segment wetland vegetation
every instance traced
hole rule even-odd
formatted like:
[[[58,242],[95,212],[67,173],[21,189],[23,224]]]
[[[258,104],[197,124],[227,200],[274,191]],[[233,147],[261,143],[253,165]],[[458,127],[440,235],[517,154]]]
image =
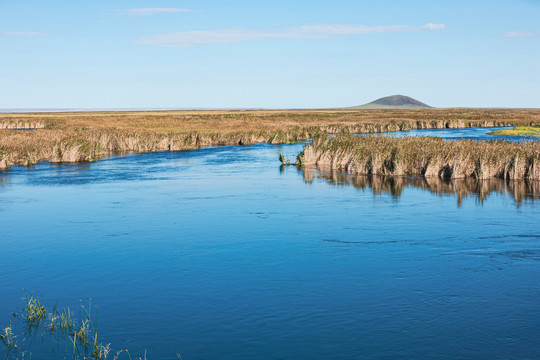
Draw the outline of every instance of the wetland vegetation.
[[[430,128],[461,128],[477,126],[486,127],[536,124],[540,122],[540,110],[429,109],[415,110],[338,110],[182,111],[96,112],[12,114],[0,114],[0,169],[16,164],[28,166],[41,161],[60,162],[93,161],[100,157],[117,153],[185,150],[208,146],[243,145],[264,142],[275,144],[304,141],[320,132],[330,134],[344,131],[352,133],[367,133]],[[12,129],[31,128],[33,131],[12,131]]]
[[[512,129],[506,129],[494,131],[489,134],[493,135],[516,136],[540,136],[540,126],[516,126]]]
[[[540,143],[533,141],[518,143],[503,141],[485,141],[465,140],[447,141],[439,138],[425,137],[395,138],[380,136],[368,136],[358,137],[348,133],[343,133],[334,137],[318,136],[313,138],[313,143],[306,145],[302,153],[298,155],[296,164],[302,166],[315,166],[345,171],[354,174],[431,177],[450,178],[466,178],[487,179],[491,178],[540,180]]]
[[[133,359],[128,349],[116,350],[111,349],[111,344],[103,344],[98,334],[96,317],[92,315],[92,299],[81,306],[78,312],[74,312],[68,308],[62,309],[55,305],[48,311],[37,296],[27,294],[23,299],[23,306],[22,310],[12,313],[12,322],[0,330],[0,341],[4,346],[7,360],[32,359],[36,355],[43,356],[49,348],[50,357],[56,353],[61,354],[64,359],[77,360],[101,360],[112,359],[117,360],[123,356],[127,359]],[[146,353],[143,358],[135,357],[139,360],[146,359]]]

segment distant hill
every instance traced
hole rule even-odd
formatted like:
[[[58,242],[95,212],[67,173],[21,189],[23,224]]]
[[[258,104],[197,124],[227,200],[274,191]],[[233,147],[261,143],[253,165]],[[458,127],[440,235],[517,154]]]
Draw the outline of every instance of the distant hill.
[[[399,95],[394,95],[392,96],[384,97],[363,105],[350,107],[356,109],[412,109],[427,108],[431,108],[431,107],[419,101],[407,96]]]

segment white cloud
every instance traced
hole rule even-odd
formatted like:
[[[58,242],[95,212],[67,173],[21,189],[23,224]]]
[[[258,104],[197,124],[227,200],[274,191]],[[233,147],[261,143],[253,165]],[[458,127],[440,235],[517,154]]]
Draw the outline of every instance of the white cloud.
[[[540,35],[540,34],[536,33],[527,32],[515,31],[511,31],[513,32],[509,32],[502,35],[503,37],[512,38],[528,38],[539,37]]]
[[[445,30],[446,28],[444,24],[435,24],[429,23],[425,25],[419,30],[429,30],[434,31],[441,30]]]
[[[12,36],[24,36],[28,37],[37,36],[45,36],[49,35],[49,34],[42,32],[4,32],[3,35]]]
[[[156,14],[169,13],[193,12],[195,10],[177,8],[133,8],[135,9],[130,9],[114,10],[113,12],[120,15],[141,16],[147,16]]]
[[[399,32],[412,31],[427,31],[444,30],[446,25],[440,24],[429,24],[422,26],[399,25],[379,26],[329,24],[307,25],[275,30],[266,30],[239,28],[234,28],[206,31],[191,31],[152,35],[139,39],[137,43],[150,46],[173,47],[185,47],[204,44],[224,44],[250,40],[254,40],[267,38],[282,39],[317,39],[330,38],[340,35],[359,35],[377,33]]]

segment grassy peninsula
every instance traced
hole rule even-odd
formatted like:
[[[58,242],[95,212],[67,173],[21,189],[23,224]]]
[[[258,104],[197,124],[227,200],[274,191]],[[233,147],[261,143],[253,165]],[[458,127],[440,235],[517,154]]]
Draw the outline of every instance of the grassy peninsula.
[[[40,161],[66,162],[92,161],[102,156],[130,152],[173,151],[192,149],[209,146],[253,144],[258,142],[283,143],[303,141],[320,132],[328,134],[341,132],[364,133],[430,128],[459,128],[477,126],[524,126],[540,122],[540,110],[480,109],[428,109],[378,110],[339,109],[335,110],[256,110],[176,111],[88,112],[0,114],[0,170],[16,164],[29,166]],[[22,128],[34,128],[30,131],[16,131]]]
[[[505,179],[521,179],[540,180],[540,142],[513,143],[505,141],[481,141],[469,140],[447,141],[438,138],[424,137],[396,138],[381,136],[371,136],[359,137],[345,133],[330,139],[326,136],[319,136],[313,139],[313,144],[306,145],[303,152],[297,156],[297,166],[315,166],[340,170],[355,174],[434,177],[457,179],[472,177],[478,179],[500,178]]]

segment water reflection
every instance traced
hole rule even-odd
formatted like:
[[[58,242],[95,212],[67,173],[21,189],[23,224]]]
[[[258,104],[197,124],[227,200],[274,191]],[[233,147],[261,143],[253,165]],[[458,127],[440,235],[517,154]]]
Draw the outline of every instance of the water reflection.
[[[376,195],[387,193],[399,198],[406,187],[413,187],[422,189],[438,195],[452,195],[457,197],[458,206],[462,206],[463,198],[475,196],[479,204],[483,205],[485,200],[493,193],[512,197],[518,207],[525,200],[535,200],[540,198],[540,182],[523,180],[517,181],[507,181],[499,179],[479,180],[470,178],[466,179],[417,178],[386,176],[355,175],[334,171],[325,171],[314,168],[301,168],[301,172],[306,183],[312,183],[316,180],[321,180],[333,185],[346,186],[352,186],[359,189],[369,189]]]

